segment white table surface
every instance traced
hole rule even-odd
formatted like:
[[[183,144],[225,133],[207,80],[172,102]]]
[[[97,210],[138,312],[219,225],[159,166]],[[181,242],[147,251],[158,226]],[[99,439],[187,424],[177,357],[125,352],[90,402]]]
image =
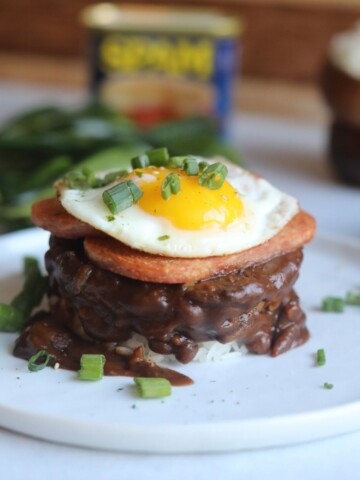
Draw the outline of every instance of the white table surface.
[[[330,480],[358,480],[360,469],[360,432],[297,446],[226,454],[176,455],[125,454],[77,448],[42,441],[16,434],[0,428],[0,478],[36,480],[41,476],[48,476],[53,480],[79,479],[100,480],[144,478],[148,480],[177,479],[251,479]],[[257,171],[277,186],[299,198],[302,206],[317,218],[319,231],[360,238],[360,189],[342,185],[334,180],[326,160],[326,129],[320,126],[256,116],[242,115],[235,118],[232,127],[233,141],[242,152],[248,168]],[[84,98],[81,92],[66,90],[46,89],[38,87],[0,83],[0,121],[18,110],[50,101],[71,104]]]

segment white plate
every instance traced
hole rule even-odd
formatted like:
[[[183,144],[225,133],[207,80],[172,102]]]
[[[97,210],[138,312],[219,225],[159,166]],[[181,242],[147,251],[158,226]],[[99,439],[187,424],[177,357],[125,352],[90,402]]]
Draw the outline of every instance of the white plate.
[[[228,360],[217,363],[182,366],[177,369],[195,379],[194,386],[174,388],[170,398],[150,400],[136,398],[132,378],[108,377],[99,382],[82,382],[77,380],[74,372],[46,369],[38,373],[29,373],[25,361],[12,357],[11,351],[15,335],[0,334],[0,425],[22,433],[49,440],[77,445],[126,451],[169,452],[196,452],[227,451],[289,444],[313,440],[360,429],[360,357],[358,353],[360,342],[360,307],[347,307],[344,314],[319,312],[322,297],[328,295],[344,295],[347,290],[360,287],[360,243],[350,239],[340,239],[328,236],[318,238],[306,248],[305,259],[297,288],[308,316],[311,339],[307,344],[275,359],[265,356],[247,355],[237,360]],[[8,301],[17,290],[21,279],[22,257],[27,254],[42,256],[47,244],[47,234],[37,230],[23,232],[0,237],[0,301]],[[314,355],[318,348],[325,348],[328,363],[322,367],[315,366]],[[331,391],[323,388],[324,381],[335,385]]]

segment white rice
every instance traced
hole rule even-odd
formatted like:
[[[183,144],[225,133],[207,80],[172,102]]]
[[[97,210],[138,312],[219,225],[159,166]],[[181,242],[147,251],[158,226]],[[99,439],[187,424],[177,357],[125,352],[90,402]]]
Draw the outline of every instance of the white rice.
[[[248,352],[247,348],[239,341],[234,341],[224,344],[214,341],[209,341],[205,342],[199,343],[199,349],[192,362],[197,362],[201,363],[214,362],[238,358]],[[178,363],[174,355],[164,355],[156,353],[150,350],[147,339],[141,335],[137,334],[133,334],[132,338],[123,343],[117,347],[119,353],[130,354],[136,347],[141,346],[144,348],[145,357],[157,363]]]

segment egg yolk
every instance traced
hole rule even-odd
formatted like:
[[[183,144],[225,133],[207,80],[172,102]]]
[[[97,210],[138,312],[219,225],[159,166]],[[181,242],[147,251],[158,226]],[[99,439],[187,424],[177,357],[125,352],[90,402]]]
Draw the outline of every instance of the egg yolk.
[[[225,180],[222,187],[214,191],[198,184],[198,176],[189,176],[182,170],[169,169],[164,167],[147,167],[137,171],[139,178],[133,177],[144,194],[137,204],[141,209],[154,216],[165,218],[178,228],[189,230],[196,230],[213,227],[224,228],[241,216],[243,212],[243,205],[236,190]],[[172,194],[166,201],[161,194],[161,186],[164,179],[170,173],[176,173],[180,175],[180,191],[176,194]]]

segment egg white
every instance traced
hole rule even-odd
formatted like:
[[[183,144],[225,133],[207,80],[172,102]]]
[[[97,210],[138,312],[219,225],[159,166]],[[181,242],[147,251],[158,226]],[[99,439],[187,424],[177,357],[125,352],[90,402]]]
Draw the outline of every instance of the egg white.
[[[61,187],[59,192],[62,205],[73,216],[131,247],[145,252],[172,257],[204,257],[229,254],[242,251],[262,243],[274,236],[294,217],[299,210],[298,202],[292,197],[283,193],[264,180],[239,167],[224,161],[228,169],[227,181],[231,184],[240,195],[244,208],[243,215],[225,228],[210,228],[198,230],[183,230],[172,225],[167,219],[151,215],[135,205],[115,215],[113,220],[109,221],[110,212],[102,199],[102,192],[112,186],[83,191]],[[167,240],[159,240],[164,236],[168,236]],[[140,181],[146,180],[145,174]],[[191,205],[183,207],[191,209]],[[132,179],[137,182],[137,176]]]

